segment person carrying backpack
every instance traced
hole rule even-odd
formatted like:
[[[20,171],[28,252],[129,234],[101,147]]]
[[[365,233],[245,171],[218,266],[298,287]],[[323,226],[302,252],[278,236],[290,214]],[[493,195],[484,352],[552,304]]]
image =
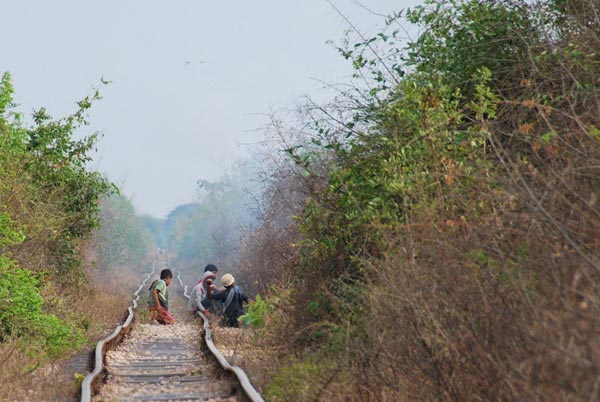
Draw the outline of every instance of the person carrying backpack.
[[[229,327],[239,327],[238,318],[244,314],[243,304],[244,302],[248,303],[248,298],[239,287],[235,285],[235,278],[230,274],[225,274],[220,280],[225,289],[215,291],[209,288],[209,298],[223,302],[225,325]]]

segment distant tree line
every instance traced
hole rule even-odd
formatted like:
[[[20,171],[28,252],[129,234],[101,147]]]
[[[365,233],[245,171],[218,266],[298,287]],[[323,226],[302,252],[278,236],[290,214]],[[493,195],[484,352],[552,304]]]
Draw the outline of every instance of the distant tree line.
[[[256,222],[257,209],[261,206],[256,194],[260,194],[259,185],[254,178],[253,165],[248,161],[232,165],[228,173],[215,182],[199,180],[197,185],[195,202],[177,206],[167,217],[163,224],[163,230],[160,235],[164,246],[179,262],[199,273],[207,263],[215,263],[226,272],[237,272],[237,261],[240,239],[244,234],[251,231]],[[156,227],[156,222],[146,221],[149,226]]]

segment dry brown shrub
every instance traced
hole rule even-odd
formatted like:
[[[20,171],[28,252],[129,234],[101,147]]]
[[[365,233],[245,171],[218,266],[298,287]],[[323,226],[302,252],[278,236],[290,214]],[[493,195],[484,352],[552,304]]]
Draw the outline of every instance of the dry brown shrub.
[[[291,356],[301,361],[304,352],[337,362],[331,378],[320,378],[314,383],[320,400],[435,401],[600,401],[600,185],[600,49],[598,1],[562,1],[568,12],[562,26],[549,28],[548,38],[527,48],[525,60],[514,60],[513,71],[505,70],[493,89],[501,97],[496,118],[483,124],[490,134],[486,146],[490,170],[478,178],[447,174],[439,184],[460,189],[433,201],[414,193],[403,227],[389,234],[387,254],[364,261],[366,275],[352,307],[336,287],[339,283],[323,284],[318,277],[318,267],[311,267],[314,274],[293,282],[299,259],[274,226],[265,226],[250,251],[258,266],[264,261],[269,270],[255,270],[264,288],[271,277],[282,278],[283,286],[296,286],[296,301],[277,311],[277,319],[267,323],[265,333],[271,344],[291,348],[273,366],[289,366]],[[316,293],[314,287],[339,304],[333,306],[338,331],[331,334],[329,350],[319,350],[321,343],[306,339],[308,311],[302,295]],[[299,181],[297,188],[307,196],[319,198],[319,192]]]
[[[443,225],[407,229],[399,236],[396,251],[383,260],[371,261],[371,268],[376,277],[365,293],[366,314],[360,317],[362,326],[353,332],[359,335],[348,342],[344,364],[352,374],[349,391],[339,394],[339,401],[352,395],[358,400],[449,400],[460,401],[483,400],[563,400],[568,401],[597,400],[600,369],[600,308],[597,297],[597,274],[593,274],[582,257],[572,252],[532,216],[511,214],[493,222],[481,222],[451,229]],[[413,240],[416,258],[402,249],[409,237]],[[339,382],[330,391],[343,389]],[[591,282],[585,279],[590,275],[595,279]]]
[[[364,321],[345,363],[356,376],[361,375],[371,386],[363,387],[354,381],[352,390],[366,400],[453,400],[584,401],[600,400],[600,231],[599,191],[600,187],[600,114],[598,62],[600,21],[596,1],[569,2],[564,2],[576,17],[565,43],[546,42],[548,55],[558,48],[554,57],[520,61],[504,86],[498,117],[490,125],[492,157],[499,179],[481,187],[480,198],[492,206],[490,215],[470,216],[435,224],[439,217],[433,213],[412,217],[419,225],[406,225],[402,231],[392,235],[393,249],[383,260],[370,260],[369,269],[377,275],[365,294],[367,313],[359,317]],[[470,205],[463,199],[445,199],[444,203]],[[544,49],[535,48],[530,53],[539,55]]]
[[[112,332],[117,325],[122,323],[127,313],[127,307],[131,304],[132,294],[141,281],[142,276],[125,267],[121,267],[111,274],[104,273],[91,265],[93,259],[93,249],[86,249],[84,256],[85,278],[80,278],[78,287],[60,287],[49,281],[43,290],[47,308],[54,314],[69,321],[74,322],[86,329],[85,334],[91,341],[79,351],[75,351],[71,354],[51,361],[41,361],[35,356],[30,356],[23,352],[16,340],[0,344],[0,387],[3,393],[0,400],[56,400],[78,400],[80,389],[80,380],[76,378],[76,366],[74,359],[83,360],[91,353],[97,341]],[[143,297],[139,304],[144,307]],[[84,369],[80,374],[87,374]]]

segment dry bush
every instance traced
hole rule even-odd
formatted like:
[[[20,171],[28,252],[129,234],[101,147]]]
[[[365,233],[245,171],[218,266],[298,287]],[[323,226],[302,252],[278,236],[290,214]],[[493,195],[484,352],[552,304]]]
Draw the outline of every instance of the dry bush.
[[[596,400],[600,396],[597,384],[600,372],[600,306],[596,295],[598,276],[587,266],[583,257],[573,252],[532,215],[508,214],[490,222],[468,223],[453,229],[437,225],[408,229],[399,239],[397,251],[383,261],[374,261],[372,268],[377,276],[365,293],[366,314],[361,329],[365,335],[350,343],[351,354],[346,362],[371,385],[367,388],[355,386],[361,398],[372,400],[445,400]],[[401,251],[409,236],[415,244],[416,259]]]
[[[263,332],[269,344],[291,348],[278,358],[271,380],[273,394],[286,401],[285,383],[296,374],[312,385],[314,393],[306,394],[304,389],[288,389],[287,400],[320,400],[561,401],[600,401],[600,231],[600,69],[600,24],[597,1],[568,1],[551,4],[567,9],[543,37],[509,38],[523,47],[495,78],[490,90],[498,97],[494,117],[468,115],[457,130],[474,129],[486,136],[482,165],[490,169],[466,174],[458,170],[451,180],[436,176],[436,164],[427,173],[440,191],[436,198],[417,188],[404,204],[401,219],[388,235],[385,251],[352,262],[362,263],[365,278],[324,282],[317,265],[298,271],[304,256],[300,250],[293,250],[272,224],[259,233],[251,249],[256,263],[277,264],[274,276],[295,289],[292,301],[277,310]],[[333,304],[320,311],[330,314],[314,320],[307,302],[320,293]],[[319,188],[300,179],[293,181],[301,195],[319,200]],[[316,356],[329,369],[314,377]],[[255,271],[266,284],[271,272]],[[327,212],[336,213],[334,199]],[[555,13],[543,14],[551,22]],[[520,2],[504,2],[520,7]]]
[[[268,288],[268,284],[275,284],[286,285],[292,282],[293,271],[289,268],[297,261],[298,255],[297,247],[295,245],[299,237],[297,229],[293,223],[292,218],[298,211],[302,196],[297,193],[293,180],[283,178],[272,182],[270,203],[258,229],[244,238],[240,249],[239,268],[250,288],[256,292],[264,293]]]
[[[596,1],[564,2],[572,17],[562,28],[573,32],[556,43],[554,32],[549,33],[547,41],[529,49],[530,54],[542,56],[518,61],[503,82],[499,83],[501,98],[497,117],[490,125],[491,159],[496,167],[497,181],[481,182],[478,197],[491,206],[491,214],[471,217],[466,208],[465,217],[440,223],[437,213],[411,217],[415,223],[392,235],[395,246],[384,260],[370,260],[368,270],[377,274],[365,293],[366,312],[350,321],[363,320],[354,343],[350,340],[344,366],[355,376],[366,378],[367,388],[359,381],[351,381],[357,400],[446,400],[591,401],[600,399],[600,304],[597,292],[600,281],[600,211],[598,202],[600,186],[600,102],[599,83],[600,23]],[[468,193],[443,200],[448,205],[474,205]]]
[[[275,116],[271,116],[271,124],[265,133],[264,149],[261,154],[263,166],[258,178],[263,184],[261,208],[258,214],[259,226],[250,233],[242,237],[238,260],[240,273],[253,293],[267,293],[271,285],[285,289],[294,281],[296,268],[299,258],[299,244],[300,236],[294,217],[300,214],[308,198],[318,193],[326,184],[326,165],[324,159],[311,161],[311,170],[315,172],[309,176],[305,175],[303,168],[292,163],[287,150],[307,141],[307,135],[300,130],[284,126]]]
[[[117,325],[123,322],[132,299],[134,290],[138,287],[142,277],[127,267],[122,267],[111,274],[105,274],[90,264],[94,260],[92,248],[87,247],[84,256],[85,277],[80,279],[78,287],[58,287],[51,282],[47,283],[43,290],[46,305],[53,313],[62,318],[75,323],[80,327],[85,329],[85,334],[91,341],[80,350],[52,361],[39,361],[38,356],[26,354],[19,346],[20,341],[14,340],[0,344],[0,387],[3,391],[2,400],[65,400],[75,400],[79,397],[80,381],[75,376],[75,367],[70,360],[82,354],[90,355],[97,341],[112,332]]]
[[[55,363],[41,367],[38,366],[35,356],[28,356],[20,350],[16,342],[11,341],[0,344],[0,387],[2,391],[1,400],[12,401],[71,400],[76,401],[79,395],[79,383],[75,379],[72,372],[65,372],[65,367],[59,363]]]
[[[482,183],[478,197],[491,205],[491,213],[437,223],[437,216],[424,210],[399,232],[392,234],[392,251],[383,259],[368,261],[368,272],[375,272],[375,278],[364,294],[366,310],[352,321],[362,320],[354,342],[349,340],[344,366],[355,376],[361,375],[370,386],[364,387],[361,381],[351,382],[358,400],[448,400],[591,401],[600,399],[600,305],[598,294],[600,279],[600,215],[598,206],[600,175],[600,117],[591,111],[600,108],[600,96],[596,87],[577,83],[598,83],[597,70],[568,68],[560,58],[542,64],[552,79],[524,75],[517,85],[520,89],[513,98],[505,98],[491,128],[490,143],[500,179],[495,183]],[[465,193],[462,199],[444,199],[446,203],[468,205],[478,200]],[[597,38],[582,45],[588,51],[600,49]],[[540,93],[557,100],[550,106],[543,102]],[[533,66],[524,65],[518,71],[536,72]]]

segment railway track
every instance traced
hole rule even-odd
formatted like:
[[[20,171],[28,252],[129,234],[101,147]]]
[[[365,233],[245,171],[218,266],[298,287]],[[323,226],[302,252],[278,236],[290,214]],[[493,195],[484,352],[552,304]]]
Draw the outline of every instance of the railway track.
[[[112,334],[98,343],[95,350],[95,361],[94,370],[87,375],[82,383],[81,402],[134,401],[243,401],[262,402],[262,398],[252,386],[246,375],[239,367],[231,366],[213,344],[208,320],[202,314],[203,326],[201,329],[198,321],[185,310],[187,289],[177,272],[177,281],[173,281],[170,291],[172,310],[177,320],[174,325],[167,326],[146,322],[137,322],[134,329],[134,313],[137,308],[137,303],[147,286],[148,281],[157,275],[154,264],[152,272],[148,274],[136,292],[126,320],[123,324],[118,326]]]

